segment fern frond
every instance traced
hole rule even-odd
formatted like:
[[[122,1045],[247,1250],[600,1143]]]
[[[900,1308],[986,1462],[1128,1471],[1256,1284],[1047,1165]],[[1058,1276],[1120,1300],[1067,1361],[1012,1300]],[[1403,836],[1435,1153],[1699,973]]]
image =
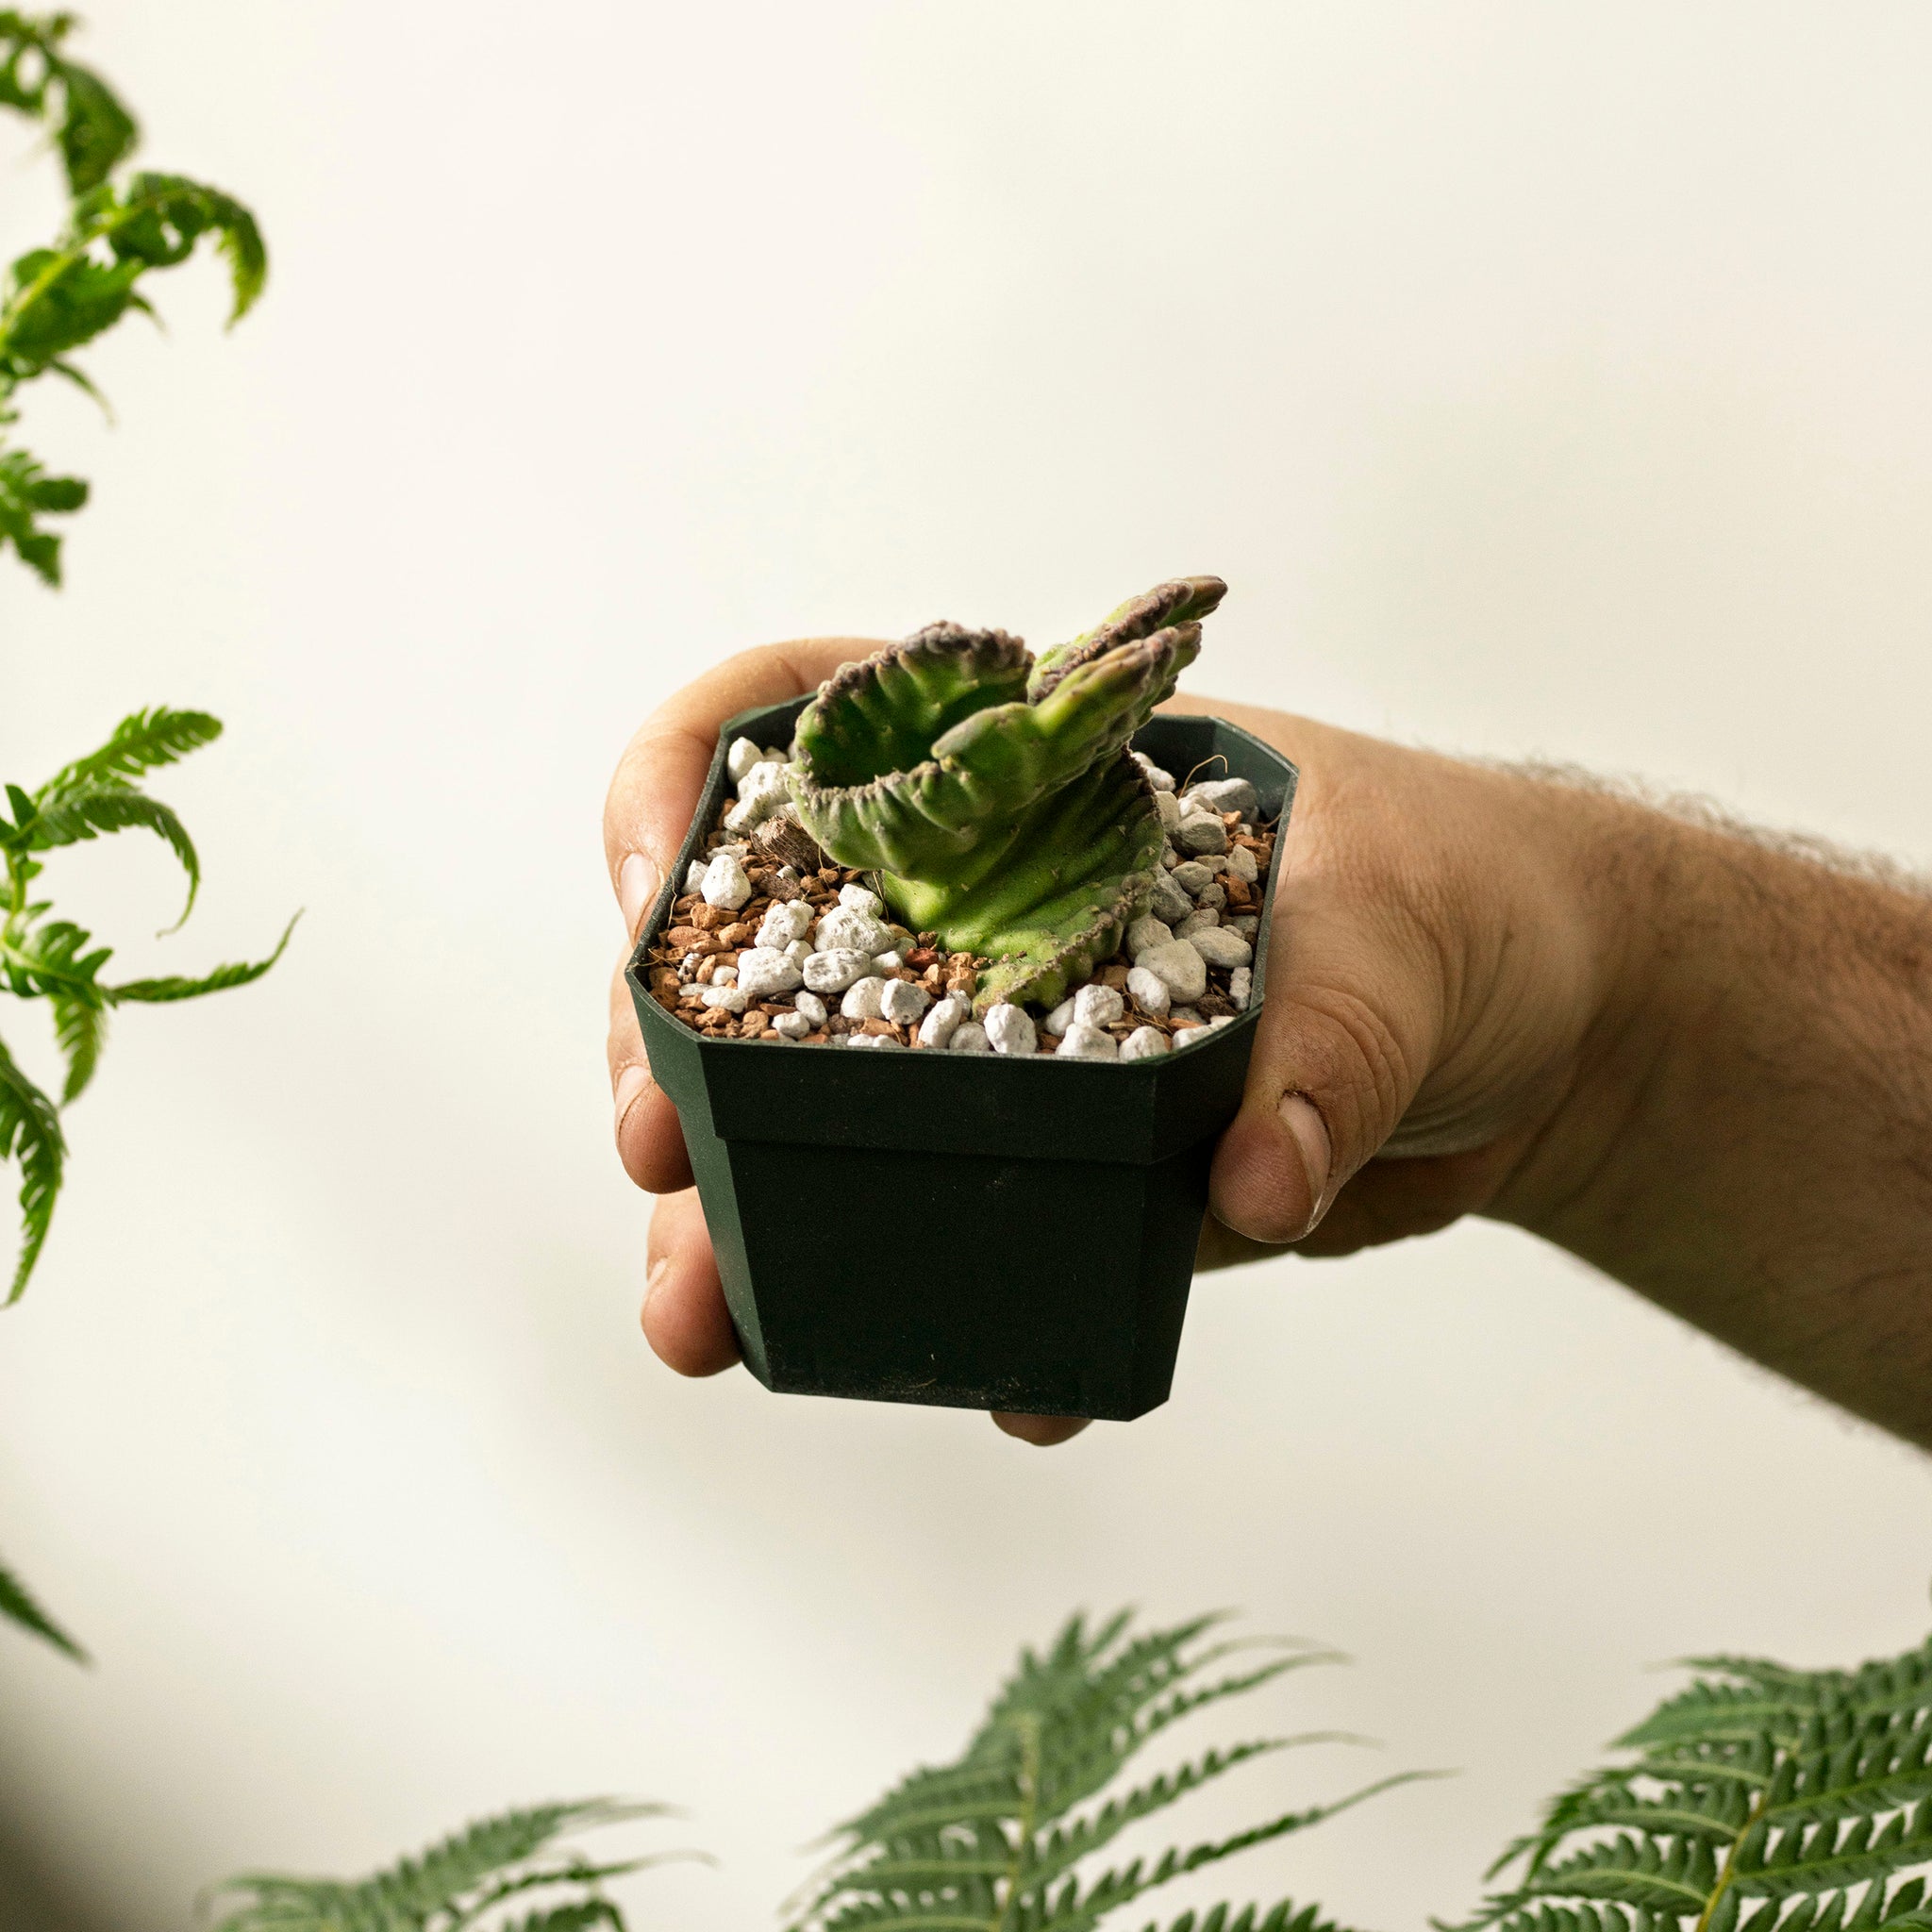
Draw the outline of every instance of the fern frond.
[[[53,1621],[32,1596],[19,1578],[0,1563],[0,1617],[39,1637],[78,1662],[88,1662],[86,1652]]]
[[[23,1175],[19,1197],[24,1237],[6,1304],[19,1300],[45,1242],[63,1174],[66,1148],[57,1111],[51,1100],[20,1071],[4,1045],[0,1043],[0,1161],[14,1158]]]
[[[1106,1796],[1134,1755],[1185,1716],[1256,1689],[1304,1664],[1340,1659],[1307,1643],[1249,1669],[1215,1674],[1225,1657],[1248,1645],[1205,1641],[1223,1618],[1205,1616],[1168,1628],[1136,1631],[1124,1611],[1096,1624],[1074,1616],[1042,1651],[1025,1650],[958,1760],[912,1773],[834,1834],[839,1849],[795,1921],[794,1932],[1084,1932],[1158,1885],[1319,1821],[1404,1779],[1387,1779],[1333,1804],[1283,1812],[1242,1833],[1129,1863],[1083,1882],[1079,1868],[1129,1829],[1226,1774],[1291,1744],[1342,1740],[1333,1732],[1214,1748],[1112,1797]],[[1223,1907],[1216,1926],[1257,1926],[1252,1907],[1245,1921],[1232,1922]]]
[[[299,910],[291,920],[271,954],[260,960],[225,964],[199,977],[167,976],[132,981],[102,989],[109,1003],[172,1003],[198,997],[247,984],[266,974],[280,959],[302,915]]]
[[[130,782],[148,771],[171,764],[218,739],[224,727],[219,720],[203,711],[153,706],[128,715],[116,725],[107,741],[94,751],[62,768],[32,795],[35,805],[43,807],[72,792],[118,781]]]
[[[225,1882],[217,1892],[238,1894],[237,1907],[220,1921],[215,1932],[463,1932],[514,1899],[546,1888],[571,1886],[584,1895],[538,1909],[517,1922],[497,1918],[491,1932],[574,1932],[603,1924],[623,1932],[623,1914],[601,1891],[602,1881],[659,1861],[646,1858],[598,1864],[565,1853],[539,1864],[564,1833],[665,1815],[669,1807],[600,1798],[520,1807],[482,1820],[356,1883],[260,1873],[241,1874]]]
[[[112,955],[109,947],[84,952],[92,935],[71,922],[54,921],[25,928],[10,937],[0,927],[0,975],[4,975],[9,990],[23,997],[44,996],[68,998],[99,1006],[104,996],[96,982],[99,970]]]
[[[90,1084],[97,1066],[105,1037],[107,1016],[101,1006],[61,992],[51,997],[57,1042],[68,1065],[60,1103],[63,1107],[76,1100]]]
[[[1552,1804],[1541,1830],[1516,1841],[1490,1875],[1522,1859],[1524,1868],[1516,1888],[1492,1896],[1471,1923],[1518,1932],[1854,1932],[1932,1924],[1915,1871],[1932,1868],[1932,1648],[1926,1646],[1850,1671],[1804,1672],[1762,1659],[1721,1656],[1693,1660],[1701,1675],[1618,1741],[1635,1760],[1585,1777]]]
[[[1319,1906],[1297,1907],[1292,1901],[1282,1901],[1265,1911],[1255,1903],[1238,1907],[1225,1904],[1217,1905],[1204,1913],[1189,1910],[1164,1928],[1151,1921],[1142,1932],[1345,1932],[1345,1928],[1324,1916]]]
[[[31,826],[28,850],[42,851],[83,841],[131,827],[151,830],[167,843],[186,872],[189,886],[183,911],[170,931],[178,929],[192,912],[200,883],[200,865],[195,847],[184,825],[170,807],[127,784],[117,783],[72,790],[42,806]]]

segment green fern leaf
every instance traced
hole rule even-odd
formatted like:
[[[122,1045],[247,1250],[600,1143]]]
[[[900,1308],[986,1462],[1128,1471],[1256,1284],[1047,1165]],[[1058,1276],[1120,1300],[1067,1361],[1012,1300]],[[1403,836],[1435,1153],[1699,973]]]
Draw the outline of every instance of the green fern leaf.
[[[356,1883],[269,1874],[241,1874],[217,1890],[237,1896],[237,1907],[218,1923],[217,1932],[463,1932],[513,1899],[545,1888],[570,1887],[584,1895],[537,1909],[515,1924],[498,1917],[491,1932],[572,1932],[605,1924],[623,1932],[624,1918],[599,1890],[604,1879],[645,1868],[654,1858],[595,1864],[572,1855],[537,1864],[563,1834],[667,1814],[663,1806],[627,1804],[602,1798],[516,1808],[475,1823],[412,1857]]]
[[[105,1037],[107,1015],[101,1006],[63,993],[50,996],[58,1044],[67,1062],[67,1073],[61,1094],[61,1106],[72,1104],[88,1087],[97,1067]]]
[[[1151,1921],[1142,1932],[1344,1932],[1344,1928],[1324,1916],[1318,1906],[1298,1907],[1291,1901],[1282,1901],[1267,1910],[1253,1903],[1238,1908],[1228,1904],[1216,1905],[1204,1914],[1190,1909],[1164,1928]]]
[[[1553,1803],[1541,1830],[1515,1842],[1494,1872],[1521,1859],[1525,1867],[1516,1889],[1491,1897],[1472,1923],[1517,1932],[1627,1932],[1621,1924],[1595,1925],[1586,1915],[1629,1907],[1633,1932],[1874,1932],[1877,1926],[1917,1924],[1925,1915],[1923,1882],[1906,1874],[1932,1865],[1932,1650],[1924,1647],[1852,1671],[1802,1672],[1761,1659],[1718,1657],[1693,1660],[1700,1676],[1619,1740],[1637,1759],[1588,1776]]]
[[[299,911],[290,921],[272,954],[258,961],[225,964],[197,978],[168,976],[133,981],[102,989],[110,1003],[172,1003],[198,997],[241,986],[260,978],[275,965],[284,953],[301,915]]]
[[[131,828],[150,829],[169,845],[185,871],[189,883],[184,910],[169,932],[179,928],[192,912],[200,883],[199,858],[187,830],[172,808],[136,789],[119,784],[70,790],[42,806],[31,828],[29,850],[44,851]]]
[[[1207,1616],[1169,1628],[1134,1632],[1124,1611],[1094,1626],[1075,1616],[1041,1654],[1026,1649],[958,1760],[914,1772],[836,1832],[834,1859],[794,1922],[794,1932],[1084,1932],[1149,1890],[1194,1870],[1307,1826],[1402,1779],[1388,1779],[1336,1803],[1280,1814],[1243,1832],[1080,1879],[1079,1867],[1126,1830],[1219,1777],[1291,1743],[1338,1740],[1333,1733],[1215,1749],[1111,1798],[1106,1795],[1131,1757],[1180,1718],[1334,1654],[1306,1646],[1246,1671],[1213,1677],[1215,1667],[1238,1646],[1203,1641],[1221,1619]],[[1320,1920],[1310,1911],[1298,1932],[1313,1932]],[[1267,1923],[1278,1932],[1292,1915]],[[1224,1907],[1216,1928],[1231,1924]]]
[[[206,712],[154,706],[132,713],[115,726],[108,741],[96,750],[62,768],[32,796],[37,807],[58,802],[69,794],[119,781],[131,782],[146,772],[171,764],[221,737],[222,722]]]
[[[85,1652],[42,1609],[17,1576],[0,1564],[0,1616],[43,1640],[76,1661],[88,1662]]]
[[[39,926],[27,926],[10,938],[0,928],[0,974],[4,974],[8,990],[23,997],[62,997],[98,1004],[104,996],[97,985],[98,971],[111,956],[111,949],[102,948],[83,953],[92,935],[69,921],[52,921]]]
[[[46,515],[68,514],[85,506],[89,488],[81,479],[49,475],[36,459],[20,449],[0,450],[0,551],[10,542],[19,556],[51,589],[61,583],[61,537],[42,527],[40,518]]]
[[[14,1158],[23,1174],[19,1200],[23,1223],[23,1241],[6,1302],[8,1306],[22,1295],[45,1242],[62,1177],[66,1148],[55,1105],[25,1075],[0,1043],[0,1160]]]

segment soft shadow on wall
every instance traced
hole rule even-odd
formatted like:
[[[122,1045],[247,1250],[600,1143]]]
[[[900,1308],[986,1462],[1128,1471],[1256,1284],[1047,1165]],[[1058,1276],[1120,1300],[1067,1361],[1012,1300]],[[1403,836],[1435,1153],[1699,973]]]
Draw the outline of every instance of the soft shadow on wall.
[[[0,1932],[123,1932],[121,1928],[80,1908],[57,1882],[52,1874],[38,1863],[26,1845],[4,1830],[0,1830]]]

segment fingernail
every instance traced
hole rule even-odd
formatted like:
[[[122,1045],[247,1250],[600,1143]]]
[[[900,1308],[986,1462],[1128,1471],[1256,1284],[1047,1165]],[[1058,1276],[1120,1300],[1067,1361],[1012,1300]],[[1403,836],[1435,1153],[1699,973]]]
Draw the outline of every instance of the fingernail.
[[[618,877],[618,888],[621,909],[627,935],[634,940],[646,910],[657,893],[660,881],[657,867],[644,854],[633,852],[622,863]]]
[[[1283,1096],[1278,1108],[1280,1118],[1294,1138],[1301,1154],[1308,1182],[1312,1209],[1304,1235],[1310,1231],[1321,1218],[1328,1187],[1333,1153],[1328,1131],[1317,1108],[1303,1094],[1291,1092]]]
[[[614,1091],[615,1128],[620,1131],[627,1111],[649,1082],[649,1072],[642,1066],[634,1063],[626,1067],[619,1078]]]

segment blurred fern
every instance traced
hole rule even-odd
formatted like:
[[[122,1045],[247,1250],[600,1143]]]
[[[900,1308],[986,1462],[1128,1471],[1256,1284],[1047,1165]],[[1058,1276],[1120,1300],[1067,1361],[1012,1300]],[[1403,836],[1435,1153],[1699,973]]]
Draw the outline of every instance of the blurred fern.
[[[1511,1845],[1489,1875],[1521,1865],[1517,1885],[1491,1897],[1468,1925],[1526,1932],[1932,1932],[1924,1872],[1932,1858],[1932,1641],[1896,1658],[1848,1671],[1802,1672],[1760,1659],[1717,1657],[1690,1660],[1700,1676],[1618,1741],[1628,1759],[1588,1774],[1551,1803],[1540,1828]]]
[[[140,140],[135,117],[100,75],[67,54],[76,18],[0,8],[0,106],[45,127],[61,159],[70,208],[55,242],[17,258],[0,286],[0,541],[49,586],[61,581],[61,538],[42,520],[80,509],[89,492],[80,479],[51,475],[36,457],[7,442],[24,384],[55,375],[99,397],[73,357],[132,311],[152,312],[142,288],[149,274],[186,261],[208,240],[226,258],[237,321],[259,296],[267,272],[266,250],[253,214],[232,196],[179,175],[119,173]],[[203,973],[109,982],[102,976],[112,952],[32,892],[48,852],[134,827],[160,837],[186,873],[185,922],[201,883],[198,853],[178,816],[137,781],[215,739],[222,725],[206,712],[156,707],[125,717],[105,744],[32,791],[7,783],[0,824],[0,991],[47,1002],[65,1071],[58,1102],[39,1088],[0,1041],[0,1163],[18,1167],[23,1241],[1,1307],[21,1295],[45,1245],[67,1159],[60,1110],[86,1091],[99,1062],[108,1012],[121,1005],[174,1003],[241,986],[269,971],[287,944],[293,921],[268,957]],[[78,1657],[81,1654],[12,1575],[0,1569],[0,1617]]]
[[[141,286],[150,274],[187,260],[206,238],[226,258],[232,290],[231,322],[240,320],[259,295],[268,271],[265,246],[251,210],[218,189],[173,174],[137,173],[119,182],[114,176],[139,142],[134,116],[97,73],[69,58],[65,45],[78,24],[73,14],[29,15],[0,8],[0,105],[46,126],[62,158],[70,203],[66,225],[51,245],[31,250],[11,263],[0,299],[0,550],[8,545],[50,587],[61,582],[61,540],[41,519],[74,512],[88,500],[88,485],[76,477],[53,475],[25,450],[7,446],[4,431],[19,418],[13,398],[25,382],[52,373],[99,398],[92,383],[72,357],[132,311],[153,312]]]
[[[1124,1832],[1244,1764],[1298,1744],[1352,1740],[1328,1732],[1259,1739],[1209,1750],[1126,1790],[1117,1784],[1131,1759],[1182,1719],[1308,1665],[1341,1660],[1334,1652],[1292,1643],[1262,1661],[1220,1671],[1228,1657],[1257,1653],[1256,1644],[1207,1641],[1219,1620],[1205,1616],[1170,1628],[1135,1633],[1125,1611],[1092,1628],[1075,1616],[1042,1655],[1027,1651],[962,1754],[945,1765],[915,1772],[833,1835],[840,1844],[832,1865],[795,1922],[794,1932],[1085,1932],[1173,1879],[1318,1823],[1373,1794],[1427,1773],[1388,1776],[1330,1803],[1274,1814],[1241,1832],[1091,1871],[1090,1863]],[[1223,1907],[1209,1921],[1218,1932],[1334,1932],[1313,1910],[1282,1904],[1266,1912]],[[1189,1913],[1175,1932],[1196,1925]]]
[[[687,1854],[670,1853],[599,1863],[556,1842],[566,1833],[664,1815],[667,1807],[597,1799],[536,1806],[491,1817],[382,1872],[354,1883],[262,1874],[238,1875],[217,1889],[214,1903],[230,1900],[216,1932],[588,1932],[596,1926],[625,1932],[625,1914],[604,1890],[607,1881]]]

